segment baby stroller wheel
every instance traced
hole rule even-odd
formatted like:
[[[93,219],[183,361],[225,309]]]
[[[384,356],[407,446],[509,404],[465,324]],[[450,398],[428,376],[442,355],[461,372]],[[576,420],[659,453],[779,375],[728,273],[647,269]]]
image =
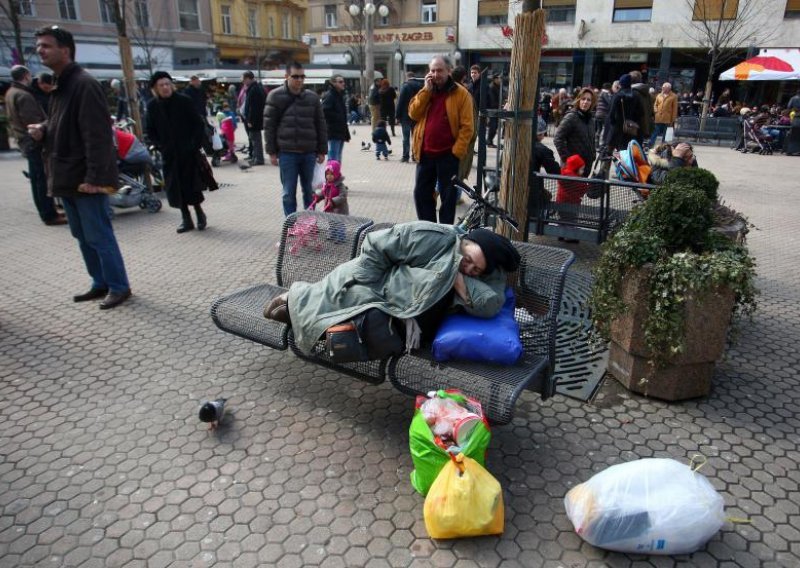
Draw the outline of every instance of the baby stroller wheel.
[[[138,204],[140,209],[145,210],[148,206],[147,200],[146,199],[142,199]]]
[[[153,197],[148,200],[147,208],[150,213],[155,213],[161,210],[162,206],[162,203],[160,199]]]

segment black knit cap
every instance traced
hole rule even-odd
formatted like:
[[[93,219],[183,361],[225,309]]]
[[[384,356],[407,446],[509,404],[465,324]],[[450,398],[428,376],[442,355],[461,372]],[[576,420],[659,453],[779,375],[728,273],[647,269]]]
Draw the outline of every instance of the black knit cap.
[[[520,254],[510,241],[504,237],[486,229],[474,229],[467,234],[464,238],[473,242],[479,245],[483,253],[486,260],[486,274],[492,273],[498,266],[506,272],[515,272],[519,266],[521,259]]]
[[[163,78],[167,78],[171,81],[173,81],[172,77],[168,72],[164,71],[156,71],[151,77],[149,83],[150,89],[154,88],[157,81]]]

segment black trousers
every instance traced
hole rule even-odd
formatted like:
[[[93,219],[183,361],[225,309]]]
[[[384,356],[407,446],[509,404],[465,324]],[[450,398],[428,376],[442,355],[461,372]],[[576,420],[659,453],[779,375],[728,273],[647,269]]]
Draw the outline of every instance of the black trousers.
[[[416,171],[416,181],[414,191],[414,200],[418,219],[437,223],[437,202],[436,189],[438,183],[438,189],[441,200],[441,206],[438,213],[438,223],[454,225],[457,200],[457,190],[452,184],[452,177],[458,174],[459,159],[450,152],[441,156],[432,157],[424,154],[419,158]]]

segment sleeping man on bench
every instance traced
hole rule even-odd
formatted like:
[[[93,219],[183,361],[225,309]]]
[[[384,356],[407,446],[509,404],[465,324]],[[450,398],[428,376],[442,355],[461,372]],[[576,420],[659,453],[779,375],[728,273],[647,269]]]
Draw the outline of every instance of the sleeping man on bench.
[[[292,325],[296,343],[302,352],[309,353],[328,328],[352,319],[371,310],[385,319],[395,318],[405,323],[405,342],[407,350],[418,347],[421,342],[430,343],[445,315],[459,311],[483,318],[492,318],[502,309],[505,299],[506,273],[516,271],[520,263],[520,254],[509,240],[486,229],[476,229],[465,235],[455,227],[420,221],[416,221],[369,233],[364,242],[359,256],[337,267],[317,283],[295,282],[286,293],[274,299],[264,310],[265,317]]]

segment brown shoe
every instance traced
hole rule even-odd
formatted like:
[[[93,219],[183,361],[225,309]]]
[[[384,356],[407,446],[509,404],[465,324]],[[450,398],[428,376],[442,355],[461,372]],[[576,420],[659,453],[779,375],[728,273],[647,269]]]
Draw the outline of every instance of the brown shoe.
[[[62,214],[59,214],[51,219],[44,221],[44,224],[48,226],[53,226],[64,225],[68,223],[66,216]]]
[[[108,295],[108,289],[104,288],[91,288],[90,290],[84,293],[73,296],[74,302],[83,302],[103,298]]]
[[[283,323],[288,324],[290,323],[288,304],[288,293],[283,293],[272,300],[264,310],[264,316],[269,319]]]
[[[121,304],[131,297],[131,290],[129,289],[125,291],[120,293],[110,292],[100,304],[99,309],[104,310],[111,309]]]

